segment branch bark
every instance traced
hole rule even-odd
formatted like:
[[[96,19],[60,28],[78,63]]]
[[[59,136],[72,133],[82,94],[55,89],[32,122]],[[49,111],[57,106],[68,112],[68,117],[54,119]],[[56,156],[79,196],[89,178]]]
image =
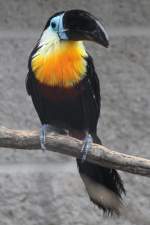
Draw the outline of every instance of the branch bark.
[[[107,167],[116,169],[131,173],[140,175],[150,177],[150,160],[142,158],[121,153],[114,151],[103,146],[96,144],[92,144],[92,150],[88,153],[87,160],[88,161]],[[0,127],[0,147],[8,148],[21,149],[27,150],[40,149],[39,135],[39,131],[31,131],[25,130],[27,131],[9,129],[4,127]],[[46,146],[47,150],[64,154],[75,157],[79,157],[82,145],[82,141],[68,136],[52,134],[48,134],[46,138]]]

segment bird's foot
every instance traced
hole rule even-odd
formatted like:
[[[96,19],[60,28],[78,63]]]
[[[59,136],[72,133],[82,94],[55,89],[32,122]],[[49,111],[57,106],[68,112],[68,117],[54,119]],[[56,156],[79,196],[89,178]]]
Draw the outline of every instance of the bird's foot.
[[[45,144],[46,136],[49,124],[48,126],[48,124],[44,124],[41,126],[40,133],[40,142],[41,148],[44,152],[46,149]]]
[[[90,149],[91,151],[93,140],[92,136],[88,133],[87,133],[83,141],[82,149],[81,150],[80,155],[79,159],[80,157],[81,162],[84,162],[86,159],[87,155],[89,151]]]
[[[41,148],[44,152],[46,149],[45,145],[46,141],[46,137],[47,133],[56,134],[68,135],[68,130],[59,128],[57,127],[52,126],[52,125],[47,124],[43,124],[41,127],[40,132],[40,142]]]

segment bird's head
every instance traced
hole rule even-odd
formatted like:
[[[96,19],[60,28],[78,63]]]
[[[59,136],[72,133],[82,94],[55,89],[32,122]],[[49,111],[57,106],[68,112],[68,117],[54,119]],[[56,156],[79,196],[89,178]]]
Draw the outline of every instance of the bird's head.
[[[81,41],[86,40],[93,41],[105,47],[108,47],[109,43],[108,36],[102,24],[94,16],[87,12],[82,10],[68,10],[70,11],[56,13],[56,14],[51,17],[48,21],[44,29],[44,32],[52,38],[62,41]]]
[[[82,41],[87,40],[93,41],[106,47],[109,46],[108,37],[103,27],[97,19],[89,13],[85,11],[81,10],[70,10],[65,12],[60,12],[54,15],[49,19],[35,48],[32,53],[31,61],[32,69],[35,74],[36,78],[42,83],[47,85],[58,86],[63,86],[67,87],[72,86],[80,81],[86,74],[87,68],[87,64],[86,59],[88,55]]]

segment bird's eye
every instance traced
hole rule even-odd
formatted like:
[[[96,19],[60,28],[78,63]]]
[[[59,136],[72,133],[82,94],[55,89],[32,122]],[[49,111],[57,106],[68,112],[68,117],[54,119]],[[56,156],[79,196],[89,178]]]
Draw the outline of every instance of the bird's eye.
[[[52,21],[51,26],[54,30],[56,28],[56,24],[57,23],[53,22]]]

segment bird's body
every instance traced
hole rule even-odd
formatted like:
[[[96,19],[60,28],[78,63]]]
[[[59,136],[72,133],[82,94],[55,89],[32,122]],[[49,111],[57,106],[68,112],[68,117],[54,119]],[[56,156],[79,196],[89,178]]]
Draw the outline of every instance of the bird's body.
[[[86,17],[86,22],[92,23],[89,18],[89,14],[83,11],[77,10],[71,10],[67,15],[63,13],[59,13],[50,18],[49,23],[47,24],[41,37],[37,44],[33,50],[29,59],[29,72],[27,78],[26,85],[28,93],[31,97],[42,124],[49,124],[61,128],[67,129],[71,136],[84,140],[88,132],[95,143],[101,143],[101,142],[97,135],[97,125],[100,112],[100,93],[99,80],[94,68],[93,61],[87,52],[83,43],[84,42],[78,40],[77,31],[74,36],[73,31],[67,34],[64,32],[72,29],[70,23],[68,26],[68,17],[70,21],[78,12],[82,19]],[[84,182],[91,200],[105,211],[114,211],[118,214],[121,203],[120,199],[121,193],[124,189],[120,178],[116,171],[98,166],[90,163],[77,160],[79,171]],[[70,36],[71,40],[67,40],[67,35]],[[77,30],[77,24],[74,25],[76,32]],[[79,29],[79,35],[81,36],[81,29]],[[97,35],[95,41],[99,42]],[[103,29],[102,28],[102,34],[105,38]],[[91,38],[89,34],[89,37],[86,30],[86,36]],[[62,26],[62,18],[64,23]],[[63,26],[67,23],[66,27]],[[53,25],[55,26],[53,30]]]
[[[32,97],[35,107],[39,115],[42,124],[51,124],[55,125],[76,131],[81,132],[79,133],[85,132],[88,127],[90,133],[96,132],[96,128],[99,115],[100,105],[99,82],[92,63],[92,59],[87,55],[85,59],[86,69],[83,75],[80,75],[76,84],[68,86],[63,86],[63,83],[67,82],[67,78],[62,79],[62,83],[58,86],[50,85],[52,84],[47,85],[43,82],[37,79],[33,72],[32,67],[32,58],[29,64],[30,71],[28,75],[27,86],[28,92]]]

